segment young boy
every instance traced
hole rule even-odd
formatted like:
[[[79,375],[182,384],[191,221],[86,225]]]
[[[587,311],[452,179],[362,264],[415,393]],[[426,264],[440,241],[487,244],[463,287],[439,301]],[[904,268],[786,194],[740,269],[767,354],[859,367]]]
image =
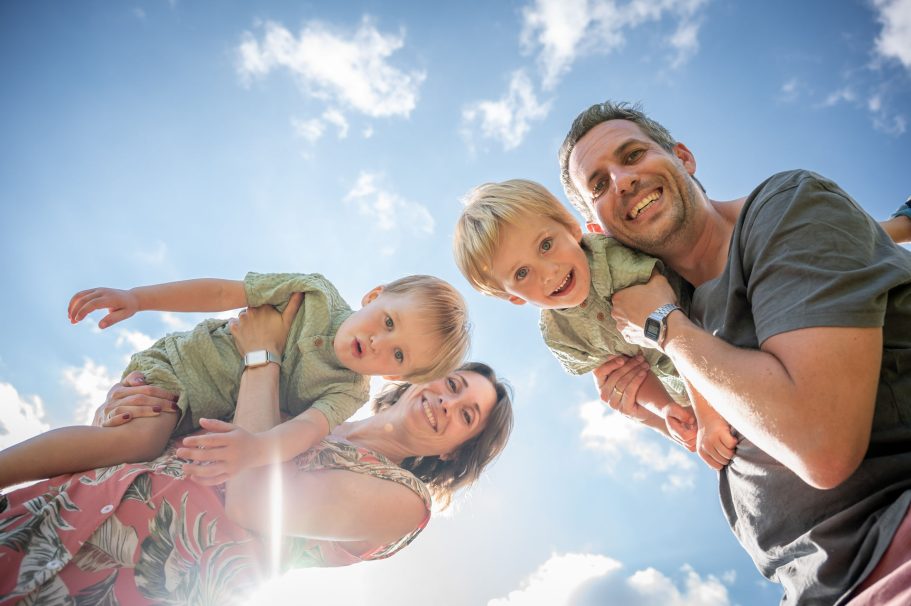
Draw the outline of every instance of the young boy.
[[[547,345],[568,373],[582,374],[592,371],[613,355],[642,356],[652,368],[638,392],[637,401],[652,416],[645,422],[684,444],[694,444],[697,429],[693,411],[680,405],[687,403],[685,388],[669,359],[657,350],[640,348],[625,341],[612,320],[610,298],[613,293],[628,286],[647,282],[653,272],[662,269],[658,260],[630,249],[601,234],[583,234],[580,226],[566,208],[542,186],[526,179],[481,185],[471,192],[456,227],[453,246],[457,266],[476,290],[520,305],[529,302],[541,308],[540,329]],[[712,410],[698,410],[696,416],[703,427],[703,444],[731,458],[736,441],[728,424]]]
[[[152,459],[162,453],[171,435],[182,435],[200,427],[199,418],[231,419],[244,368],[273,363],[280,364],[280,400],[283,413],[294,418],[262,434],[257,459],[243,462],[247,467],[269,463],[268,453],[277,453],[281,460],[289,460],[318,443],[332,428],[349,417],[368,399],[368,375],[381,375],[393,380],[426,381],[445,375],[461,363],[469,345],[467,313],[462,296],[447,282],[430,276],[409,276],[373,289],[364,296],[361,309],[354,313],[335,289],[321,274],[249,274],[244,281],[201,279],[135,288],[128,291],[100,288],[79,292],[70,301],[68,316],[74,324],[96,309],[107,309],[110,313],[98,323],[103,329],[142,310],[213,312],[269,304],[284,307],[295,293],[303,293],[303,303],[293,319],[283,351],[238,352],[226,320],[207,319],[190,332],[170,334],[148,349],[134,355],[123,376],[136,369],[144,374],[148,383],[180,394],[173,413],[136,419],[116,427],[73,427],[54,430],[0,452],[0,487],[79,470]]]

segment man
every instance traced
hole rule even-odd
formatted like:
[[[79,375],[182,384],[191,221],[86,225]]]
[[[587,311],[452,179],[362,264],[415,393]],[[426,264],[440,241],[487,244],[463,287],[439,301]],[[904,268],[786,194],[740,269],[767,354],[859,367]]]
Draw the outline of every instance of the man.
[[[607,102],[594,106],[577,117],[560,151],[563,184],[570,199],[590,221],[596,220],[619,241],[657,257],[694,287],[680,300],[663,275],[614,295],[614,316],[628,339],[664,350],[691,387],[693,397],[703,397],[740,433],[736,456],[720,475],[721,502],[731,527],[764,575],[784,585],[783,604],[845,604],[854,595],[857,603],[911,603],[911,400],[911,255],[899,247],[835,184],[805,170],[774,175],[744,199],[728,202],[710,200],[695,177],[696,159],[690,150],[635,107]]]

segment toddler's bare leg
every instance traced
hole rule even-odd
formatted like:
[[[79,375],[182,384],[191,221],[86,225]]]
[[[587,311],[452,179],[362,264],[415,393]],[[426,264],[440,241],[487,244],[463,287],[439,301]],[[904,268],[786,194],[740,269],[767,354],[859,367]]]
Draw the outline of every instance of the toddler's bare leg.
[[[74,426],[52,430],[0,452],[0,488],[23,482],[47,478],[66,473],[71,473],[123,463],[147,461],[156,457],[163,451],[178,420],[178,415],[162,414],[154,417],[139,418],[117,427]]]

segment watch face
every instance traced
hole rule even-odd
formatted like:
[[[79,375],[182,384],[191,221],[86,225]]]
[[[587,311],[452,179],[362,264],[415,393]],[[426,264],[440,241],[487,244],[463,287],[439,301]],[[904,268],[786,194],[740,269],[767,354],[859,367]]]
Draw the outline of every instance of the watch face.
[[[645,323],[644,330],[644,336],[652,341],[658,342],[660,334],[660,330],[661,326],[660,322],[652,318],[647,318]]]

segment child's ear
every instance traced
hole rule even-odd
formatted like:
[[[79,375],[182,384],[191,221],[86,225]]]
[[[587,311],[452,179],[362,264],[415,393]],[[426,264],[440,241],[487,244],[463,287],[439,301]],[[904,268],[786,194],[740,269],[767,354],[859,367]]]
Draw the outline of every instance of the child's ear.
[[[510,303],[512,303],[516,305],[522,305],[526,304],[526,301],[522,298],[510,295],[507,299]]]
[[[593,222],[587,222],[586,225],[587,231],[590,233],[605,233],[602,227],[599,223]]]
[[[381,285],[374,288],[364,295],[362,299],[362,306],[366,306],[377,298],[382,292],[384,287]]]

